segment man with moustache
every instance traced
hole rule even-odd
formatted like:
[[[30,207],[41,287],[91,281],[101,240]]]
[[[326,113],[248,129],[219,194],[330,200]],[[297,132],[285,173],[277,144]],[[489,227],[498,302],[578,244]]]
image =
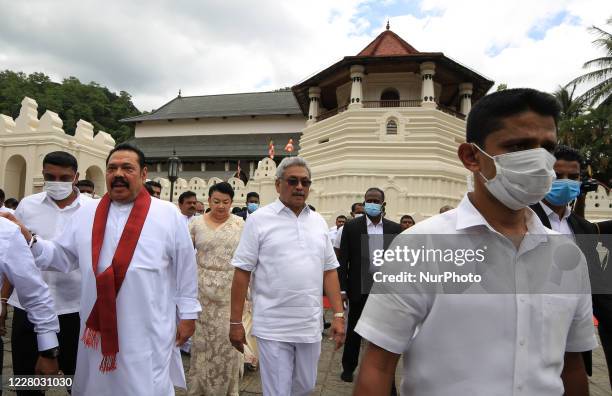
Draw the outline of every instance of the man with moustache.
[[[80,267],[82,275],[80,307],[81,328],[76,371],[72,391],[72,395],[129,396],[164,396],[174,393],[174,386],[185,387],[185,379],[178,346],[183,344],[194,332],[196,315],[201,309],[197,297],[197,278],[195,257],[191,240],[180,214],[173,204],[157,199],[152,199],[143,186],[147,174],[144,155],[139,149],[128,144],[120,144],[112,150],[107,158],[106,179],[108,193],[100,199],[87,202],[72,216],[59,236],[53,240],[45,240],[33,235],[20,223],[23,234],[30,245],[38,267],[66,272]]]
[[[236,349],[243,352],[245,342],[245,331],[242,321],[244,304],[252,273],[251,295],[253,303],[253,320],[252,335],[257,338],[263,394],[304,396],[311,394],[315,387],[318,361],[321,349],[322,315],[322,299],[323,289],[330,300],[334,312],[331,333],[338,349],[342,345],[344,337],[344,319],[337,270],[338,264],[329,237],[326,223],[322,216],[310,209],[306,203],[311,182],[311,172],[305,160],[300,157],[286,157],[278,166],[276,176],[276,187],[279,197],[276,201],[252,213],[246,222],[239,245],[232,260],[235,270],[231,293],[230,340]]]

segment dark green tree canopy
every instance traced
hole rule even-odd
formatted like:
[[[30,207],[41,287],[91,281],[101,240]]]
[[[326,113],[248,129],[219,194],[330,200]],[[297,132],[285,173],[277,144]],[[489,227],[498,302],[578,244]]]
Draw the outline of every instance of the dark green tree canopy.
[[[74,77],[70,77],[59,83],[51,81],[49,77],[42,73],[34,73],[27,75],[25,73],[6,70],[0,73],[0,113],[10,116],[14,118],[18,116],[23,98],[27,96],[37,101],[39,117],[47,110],[56,112],[63,121],[63,127],[67,134],[74,135],[77,121],[81,119],[92,123],[96,131],[103,130],[107,132],[119,143],[131,138],[134,133],[133,126],[120,123],[119,120],[125,118],[141,114],[132,102],[130,94],[124,91],[117,94],[94,82],[84,84]]]

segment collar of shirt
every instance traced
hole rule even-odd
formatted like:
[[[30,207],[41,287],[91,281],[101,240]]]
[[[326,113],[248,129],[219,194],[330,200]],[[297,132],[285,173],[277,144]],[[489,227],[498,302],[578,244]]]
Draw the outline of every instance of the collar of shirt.
[[[37,203],[41,204],[45,201],[55,208],[61,211],[70,209],[81,205],[84,197],[79,191],[76,187],[72,189],[76,194],[75,200],[64,208],[59,208],[54,200],[44,191],[34,199],[38,201]]]
[[[368,228],[378,229],[379,227],[382,228],[383,223],[382,216],[380,220],[377,224],[375,224],[373,223],[370,218],[366,215],[365,214],[366,220],[366,224]]]
[[[486,227],[489,231],[504,236],[494,229],[474,206],[466,194],[457,208],[456,230],[461,231],[471,227],[482,226]],[[527,207],[525,211],[525,217],[527,229],[526,235],[530,235],[531,237],[522,241],[521,245],[520,254],[532,249],[541,243],[547,241],[547,235],[555,232],[545,227],[533,210]]]
[[[555,221],[559,221],[561,222],[565,220],[570,216],[571,212],[569,206],[566,206],[564,213],[560,218],[548,205],[547,206],[544,202],[540,202],[540,204],[545,212],[547,216],[550,220],[551,216]]]
[[[293,215],[295,215],[293,211],[286,206],[278,197],[272,204],[270,204],[271,208],[275,211],[275,213],[279,214],[284,210],[289,213]],[[300,213],[299,216],[304,215],[309,213],[310,209],[306,204]]]

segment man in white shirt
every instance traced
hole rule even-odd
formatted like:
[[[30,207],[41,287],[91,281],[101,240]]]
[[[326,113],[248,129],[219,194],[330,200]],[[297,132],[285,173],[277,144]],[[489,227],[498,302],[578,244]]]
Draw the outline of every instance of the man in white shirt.
[[[34,327],[36,334],[35,342],[38,348],[38,353],[35,370],[32,374],[58,375],[58,364],[57,357],[59,353],[57,335],[59,328],[57,317],[53,310],[53,301],[48,289],[41,276],[40,272],[36,267],[31,253],[17,226],[0,215],[0,265],[1,279],[5,278],[16,286],[16,291],[26,310],[29,319]]]
[[[588,383],[580,353],[594,348],[597,343],[594,333],[588,274],[583,257],[574,245],[570,245],[577,255],[571,263],[576,270],[564,272],[564,284],[582,292],[571,294],[516,293],[446,294],[426,293],[408,282],[406,293],[371,294],[356,329],[369,343],[363,359],[354,395],[388,395],[399,357],[403,355],[402,395],[561,395],[588,395]],[[525,260],[526,254],[535,251],[549,253],[547,241],[551,241],[553,232],[545,228],[528,206],[541,200],[549,190],[554,178],[552,152],[557,142],[556,123],[561,107],[551,95],[529,89],[510,89],[484,96],[472,109],[467,122],[467,142],[459,146],[458,155],[465,168],[475,176],[474,190],[465,196],[458,208],[430,218],[406,230],[398,239],[423,234],[433,239],[439,233],[448,241],[454,235],[478,235],[500,241],[516,265],[504,262],[501,267],[514,271],[508,283],[517,284],[521,290],[529,290],[529,274],[539,269],[542,263]],[[402,263],[399,268],[409,268],[410,264]],[[382,293],[389,284],[376,291]]]
[[[329,234],[332,245],[333,246],[339,229],[343,227],[347,220],[347,217],[343,215],[338,215],[335,221],[335,225],[329,229]]]
[[[362,202],[357,202],[352,204],[350,213],[351,219],[358,218],[365,215],[365,211],[364,207]],[[344,225],[337,229],[336,236],[335,234],[335,239],[332,243],[335,252],[338,257],[339,254],[340,246]]]
[[[1,188],[0,190],[0,213],[5,212],[12,213],[10,214],[14,213],[14,210],[9,208],[4,205],[5,197],[6,199],[4,191]]]
[[[22,224],[22,233],[30,244],[38,267],[42,269],[52,268],[65,273],[80,267],[82,276],[80,308],[81,331],[76,370],[72,391],[72,395],[121,396],[165,396],[174,393],[174,386],[185,387],[185,379],[178,346],[183,344],[194,332],[197,315],[201,309],[197,296],[197,272],[193,245],[187,229],[175,206],[169,202],[151,198],[143,186],[147,173],[144,154],[137,148],[128,144],[120,144],[111,151],[107,159],[106,180],[108,193],[99,200],[84,202],[82,206],[69,220],[60,236],[51,241],[35,237]],[[177,326],[177,314],[180,320]]]
[[[25,197],[14,214],[31,232],[45,239],[52,239],[60,235],[69,218],[79,209],[87,198],[83,196],[75,186],[78,179],[78,166],[76,158],[69,153],[61,151],[48,153],[44,158],[42,174],[45,182],[43,192]],[[58,316],[60,327],[59,340],[60,354],[59,358],[60,368],[65,375],[74,375],[75,369],[80,323],[79,317],[81,278],[80,269],[65,274],[55,271],[43,271],[42,276],[48,286],[55,304],[55,311]],[[2,298],[11,297],[8,301],[14,308],[11,337],[13,372],[17,375],[33,375],[38,353],[33,342],[36,336],[33,327],[21,305],[16,293],[11,293],[12,286],[8,282],[3,286]]]
[[[179,209],[186,224],[188,224],[196,212],[196,205],[197,201],[195,192],[190,191],[186,191],[179,195],[178,201],[179,205]]]
[[[264,395],[309,395],[315,387],[318,361],[321,348],[322,316],[322,299],[323,289],[330,300],[334,312],[331,333],[338,349],[342,345],[344,336],[344,321],[337,270],[338,264],[328,235],[325,220],[306,205],[311,179],[311,173],[306,162],[301,157],[286,157],[278,166],[276,176],[276,188],[280,198],[251,214],[246,222],[239,245],[232,260],[235,270],[232,288],[230,326],[230,341],[240,351],[244,351],[245,332],[242,322],[244,304],[252,273],[251,296],[253,303],[253,320],[252,335],[256,337],[259,351],[261,380]]]

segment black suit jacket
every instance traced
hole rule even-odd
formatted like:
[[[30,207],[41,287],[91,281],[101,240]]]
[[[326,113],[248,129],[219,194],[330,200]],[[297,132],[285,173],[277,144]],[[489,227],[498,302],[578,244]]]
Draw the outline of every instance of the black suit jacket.
[[[367,235],[367,228],[366,215],[348,221],[343,228],[340,248],[338,273],[340,281],[341,290],[347,293],[349,300],[357,301],[362,299],[364,295],[368,294],[373,280],[369,277],[370,257],[368,244],[366,238],[362,239],[362,235]],[[385,250],[396,235],[402,232],[401,226],[398,223],[382,218]],[[363,280],[363,291],[362,288],[362,274],[368,274],[368,278]]]

